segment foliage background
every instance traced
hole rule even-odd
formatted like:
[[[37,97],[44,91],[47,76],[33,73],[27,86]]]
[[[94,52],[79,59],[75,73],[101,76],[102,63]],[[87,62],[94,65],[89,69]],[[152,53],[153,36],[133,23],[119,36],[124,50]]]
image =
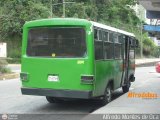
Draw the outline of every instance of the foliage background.
[[[53,5],[53,9],[51,14],[51,0],[1,0],[0,3],[0,42],[4,41],[8,43],[8,57],[16,58],[20,58],[21,54],[22,30],[23,24],[27,21],[28,21],[45,18],[50,18],[52,13],[53,18],[54,17],[62,17],[62,6],[61,4],[57,5]],[[66,2],[76,2],[72,4],[66,4],[66,17],[71,17],[87,19],[94,21],[100,22],[111,26],[131,32],[133,32],[136,36],[139,41],[140,39],[140,28],[141,22],[135,13],[131,6],[133,6],[138,2],[135,0],[66,0]],[[149,39],[147,34],[145,33],[144,33],[142,39],[143,37],[143,41],[144,47],[143,52],[145,56],[159,56],[159,52],[157,47],[155,46],[153,41]],[[60,3],[62,3],[62,0],[53,0],[53,4]],[[137,53],[139,53],[139,49],[137,49]]]

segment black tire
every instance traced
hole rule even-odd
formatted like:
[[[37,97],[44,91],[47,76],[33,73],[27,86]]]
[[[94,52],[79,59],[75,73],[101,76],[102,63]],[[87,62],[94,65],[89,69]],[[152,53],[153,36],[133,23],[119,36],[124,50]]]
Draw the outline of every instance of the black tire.
[[[127,93],[128,92],[131,85],[130,81],[124,86],[122,86],[123,93]]]
[[[47,101],[50,103],[62,103],[64,101],[62,100],[57,98],[46,96]]]
[[[106,89],[105,92],[105,93],[102,99],[101,100],[101,105],[103,105],[103,106],[109,103],[110,101],[111,103],[112,97],[112,92],[111,85],[109,84]]]

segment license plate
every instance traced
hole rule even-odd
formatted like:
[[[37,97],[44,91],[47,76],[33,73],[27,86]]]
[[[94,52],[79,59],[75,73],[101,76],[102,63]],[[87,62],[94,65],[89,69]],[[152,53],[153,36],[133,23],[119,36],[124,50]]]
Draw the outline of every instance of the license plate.
[[[59,81],[59,77],[57,76],[49,75],[48,77],[48,81],[53,82],[58,82]]]

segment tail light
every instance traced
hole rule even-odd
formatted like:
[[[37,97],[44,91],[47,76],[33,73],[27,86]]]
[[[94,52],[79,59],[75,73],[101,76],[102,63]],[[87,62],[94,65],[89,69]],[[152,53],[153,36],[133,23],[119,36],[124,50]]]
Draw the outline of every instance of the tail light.
[[[94,78],[94,76],[92,75],[82,75],[81,78],[81,82],[84,83],[89,84],[93,84]]]
[[[28,73],[20,73],[20,79],[23,81],[27,81],[28,79]]]

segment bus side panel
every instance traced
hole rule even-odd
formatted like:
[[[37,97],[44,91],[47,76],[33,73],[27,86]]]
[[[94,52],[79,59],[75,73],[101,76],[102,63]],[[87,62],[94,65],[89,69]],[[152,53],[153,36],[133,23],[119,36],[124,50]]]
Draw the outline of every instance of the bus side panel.
[[[95,61],[95,77],[96,75],[95,85],[94,96],[99,96],[103,95],[106,88],[108,84],[108,82],[113,81],[113,90],[117,89],[117,88],[121,87],[122,70],[122,66],[121,68],[123,61],[121,60],[108,60],[106,61]]]
[[[104,94],[104,89],[105,91],[106,85],[107,85],[109,80],[114,78],[114,61],[109,61],[110,60],[106,61],[95,61],[95,83],[94,87],[95,85],[94,94],[93,92],[94,96],[100,96]]]

